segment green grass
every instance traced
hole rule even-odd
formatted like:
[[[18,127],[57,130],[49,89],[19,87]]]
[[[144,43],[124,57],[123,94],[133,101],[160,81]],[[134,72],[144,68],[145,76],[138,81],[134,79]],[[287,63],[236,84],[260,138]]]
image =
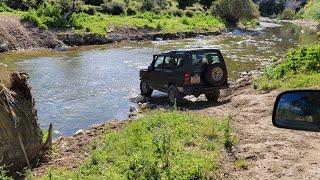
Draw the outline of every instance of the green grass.
[[[242,159],[235,162],[235,167],[239,169],[248,169],[248,162],[245,160]]]
[[[210,179],[216,177],[219,164],[220,152],[226,144],[234,143],[234,138],[231,134],[230,121],[230,117],[223,120],[218,120],[213,117],[197,115],[190,113],[174,111],[155,111],[146,115],[142,118],[136,121],[131,123],[122,130],[105,134],[99,143],[95,143],[95,148],[86,162],[73,172],[61,169],[50,169],[42,179]]]
[[[72,16],[70,23],[74,27],[81,32],[90,32],[103,35],[107,34],[110,31],[111,27],[129,27],[145,29],[150,29],[157,30],[163,32],[173,33],[178,32],[201,31],[218,31],[224,29],[225,27],[224,23],[219,19],[215,17],[211,16],[202,16],[202,15],[190,17],[180,17],[160,15],[156,15],[152,13],[140,13],[134,16],[115,16],[103,14],[99,13],[95,15],[88,15],[84,13],[79,13]]]
[[[287,54],[285,61],[282,63],[273,67],[269,67],[264,70],[264,75],[263,75],[255,80],[253,85],[255,89],[261,90],[286,89],[316,88],[320,88],[320,45],[317,45],[309,47],[302,47],[294,50],[290,50]]]

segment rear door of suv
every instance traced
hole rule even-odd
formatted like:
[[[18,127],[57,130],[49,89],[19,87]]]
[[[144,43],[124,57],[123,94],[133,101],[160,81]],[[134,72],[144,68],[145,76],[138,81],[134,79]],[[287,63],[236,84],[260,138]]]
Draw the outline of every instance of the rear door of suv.
[[[183,58],[182,56],[172,55],[167,55],[165,56],[164,65],[164,70],[165,82],[164,80],[165,86],[163,86],[167,89],[168,88],[170,84],[176,85],[178,87],[182,87],[183,85],[183,80],[184,72],[183,68],[184,68],[183,62]]]

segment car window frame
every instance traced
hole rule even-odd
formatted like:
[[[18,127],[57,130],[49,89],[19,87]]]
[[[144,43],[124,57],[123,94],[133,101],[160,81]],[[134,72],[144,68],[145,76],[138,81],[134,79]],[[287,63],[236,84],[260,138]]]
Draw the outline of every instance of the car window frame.
[[[163,55],[159,55],[155,57],[155,59],[152,64],[152,69],[156,71],[163,71],[165,56]],[[156,63],[160,57],[163,57],[162,62],[162,64],[161,69],[159,69],[155,67]]]

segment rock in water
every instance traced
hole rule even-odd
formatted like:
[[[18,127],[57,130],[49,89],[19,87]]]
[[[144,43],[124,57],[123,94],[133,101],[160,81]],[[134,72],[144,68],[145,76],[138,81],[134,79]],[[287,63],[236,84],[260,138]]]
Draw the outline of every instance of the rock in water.
[[[38,122],[37,112],[35,108],[35,103],[32,97],[30,89],[27,83],[28,75],[23,73],[8,73],[0,66],[0,139],[0,158],[1,156],[0,166],[7,166],[10,171],[20,170],[28,165],[28,160],[31,164],[37,158],[42,150],[43,150],[42,135]],[[49,133],[52,139],[52,134]]]

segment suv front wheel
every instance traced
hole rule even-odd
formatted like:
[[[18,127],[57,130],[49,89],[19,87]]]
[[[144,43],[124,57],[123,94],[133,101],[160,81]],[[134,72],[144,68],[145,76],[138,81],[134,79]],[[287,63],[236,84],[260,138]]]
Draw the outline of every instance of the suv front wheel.
[[[147,96],[147,97],[151,96],[151,95],[153,91],[154,90],[150,88],[148,81],[142,79],[140,83],[140,88],[142,97],[143,96]]]
[[[205,94],[206,97],[209,102],[217,102],[217,101],[219,98],[220,94],[220,90],[218,90],[220,89],[216,90],[212,93],[208,94]]]
[[[168,98],[171,105],[178,104],[180,104],[182,102],[183,98],[183,96],[174,85],[171,85],[168,90],[167,95],[168,93]]]

